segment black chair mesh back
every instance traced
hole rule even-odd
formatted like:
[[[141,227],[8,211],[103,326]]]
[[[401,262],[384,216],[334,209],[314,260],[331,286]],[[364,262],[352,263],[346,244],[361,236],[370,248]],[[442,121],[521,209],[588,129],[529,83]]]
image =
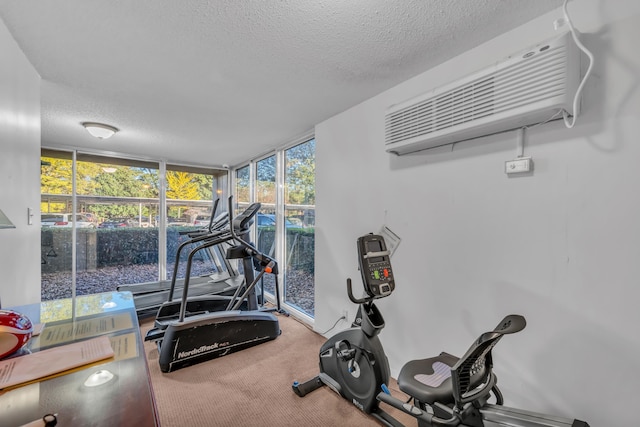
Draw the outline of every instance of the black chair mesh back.
[[[452,375],[453,395],[456,405],[461,408],[466,403],[489,394],[493,385],[491,380],[493,364],[491,351],[503,335],[517,332],[523,329],[527,325],[524,317],[517,315],[509,315],[504,318],[493,331],[484,333],[475,341],[465,354],[454,366],[451,371]]]

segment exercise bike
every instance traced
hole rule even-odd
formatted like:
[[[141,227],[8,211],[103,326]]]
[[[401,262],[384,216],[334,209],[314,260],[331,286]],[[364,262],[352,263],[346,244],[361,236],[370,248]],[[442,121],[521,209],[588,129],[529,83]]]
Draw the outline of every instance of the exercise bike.
[[[294,392],[301,397],[325,385],[386,426],[399,427],[404,425],[381,408],[380,403],[389,405],[415,418],[419,427],[459,426],[468,427],[590,427],[585,421],[542,414],[503,406],[503,396],[497,385],[497,379],[493,370],[492,349],[503,336],[521,331],[527,325],[524,316],[508,315],[491,331],[481,335],[460,359],[443,351],[436,357],[410,361],[401,369],[397,382],[401,391],[411,397],[407,402],[392,396],[387,386],[390,376],[389,364],[378,336],[385,323],[373,300],[389,296],[396,287],[387,247],[382,236],[369,234],[359,238],[357,243],[359,263],[365,294],[363,298],[353,297],[351,279],[347,279],[347,292],[351,301],[360,305],[352,327],[336,334],[321,347],[319,355],[320,374],[304,383],[294,382],[292,386]],[[492,397],[496,404],[488,403]]]

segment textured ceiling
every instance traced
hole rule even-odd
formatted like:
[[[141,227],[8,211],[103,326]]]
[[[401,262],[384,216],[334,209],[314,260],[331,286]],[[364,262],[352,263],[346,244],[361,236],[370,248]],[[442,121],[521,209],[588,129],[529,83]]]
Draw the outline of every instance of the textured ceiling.
[[[0,17],[42,78],[42,146],[120,153],[187,164],[216,166],[237,164],[282,145],[311,129],[318,123],[444,61],[562,5],[562,0],[212,0],[83,0],[43,1],[1,0]],[[100,141],[88,135],[79,123],[86,121],[104,122],[122,130],[109,140]]]

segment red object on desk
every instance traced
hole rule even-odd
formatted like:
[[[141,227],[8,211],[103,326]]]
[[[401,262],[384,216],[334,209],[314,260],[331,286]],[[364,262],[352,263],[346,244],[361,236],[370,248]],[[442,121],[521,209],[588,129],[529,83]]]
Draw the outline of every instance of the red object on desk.
[[[33,330],[33,326],[29,318],[22,314],[12,310],[0,310],[0,360],[14,353],[20,349],[28,342],[32,335]]]

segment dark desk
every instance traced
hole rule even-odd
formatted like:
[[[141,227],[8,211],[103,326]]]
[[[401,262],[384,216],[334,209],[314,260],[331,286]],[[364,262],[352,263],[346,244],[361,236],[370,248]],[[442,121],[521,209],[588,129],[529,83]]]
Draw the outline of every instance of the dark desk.
[[[38,304],[11,308],[27,315],[35,323],[45,323],[40,335],[31,339],[26,348],[33,352],[102,335],[108,336],[116,354],[114,359],[57,377],[12,389],[0,393],[0,424],[4,427],[19,426],[39,418],[48,413],[58,413],[58,426],[77,426],[81,427],[96,426],[131,426],[142,427],[159,425],[145,354],[132,295],[127,291],[76,297],[75,302],[70,299],[49,301]],[[97,371],[107,371],[114,376],[104,384],[93,386],[91,380]]]

